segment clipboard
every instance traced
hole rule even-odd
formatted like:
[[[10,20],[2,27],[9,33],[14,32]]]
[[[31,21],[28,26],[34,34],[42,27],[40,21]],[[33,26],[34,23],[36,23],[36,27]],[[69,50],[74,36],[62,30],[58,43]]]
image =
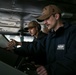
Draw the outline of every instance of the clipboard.
[[[9,40],[2,34],[0,34],[0,47],[2,48],[6,48],[8,45]]]

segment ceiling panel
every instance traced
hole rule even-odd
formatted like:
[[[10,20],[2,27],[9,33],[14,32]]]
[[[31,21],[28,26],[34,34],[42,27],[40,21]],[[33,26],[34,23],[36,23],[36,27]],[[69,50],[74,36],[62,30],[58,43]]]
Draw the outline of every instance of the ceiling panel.
[[[12,12],[13,12],[17,13],[21,15],[21,14],[25,16],[25,18],[23,19],[27,20],[36,18],[36,16],[40,15],[43,7],[46,5],[50,4],[54,4],[58,5],[61,9],[63,13],[69,13],[73,14],[72,19],[73,20],[74,19],[75,21],[76,17],[76,0],[69,0],[71,1],[67,0],[0,0],[0,12],[6,12],[4,13],[9,12],[12,14]]]

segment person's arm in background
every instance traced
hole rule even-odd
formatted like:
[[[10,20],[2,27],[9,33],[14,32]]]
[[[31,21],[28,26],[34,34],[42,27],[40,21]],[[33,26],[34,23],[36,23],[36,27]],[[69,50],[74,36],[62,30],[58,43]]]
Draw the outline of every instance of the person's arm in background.
[[[40,52],[41,53],[43,54],[43,52],[45,52],[44,48],[45,50],[44,46],[45,48],[44,43],[46,39],[46,36],[45,39],[44,37],[42,41],[30,42],[20,42],[22,43],[17,42],[18,43],[17,45],[16,42],[15,40],[10,41],[8,44],[7,50],[12,50],[16,53],[20,55],[25,56],[30,55],[30,56],[35,54],[36,55],[37,54],[38,56]],[[19,44],[21,45],[21,47],[13,49],[11,48],[14,46],[18,45]]]
[[[17,46],[20,45],[21,47],[22,43],[23,42],[19,42],[13,39],[10,39],[12,40],[8,42],[8,47],[5,49],[10,50],[14,49],[12,48]]]

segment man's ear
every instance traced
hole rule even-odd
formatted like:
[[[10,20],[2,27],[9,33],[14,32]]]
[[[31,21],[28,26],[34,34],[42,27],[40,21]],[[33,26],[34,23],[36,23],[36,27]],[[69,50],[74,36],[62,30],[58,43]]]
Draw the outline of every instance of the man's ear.
[[[58,20],[60,15],[59,14],[55,14],[55,18]]]

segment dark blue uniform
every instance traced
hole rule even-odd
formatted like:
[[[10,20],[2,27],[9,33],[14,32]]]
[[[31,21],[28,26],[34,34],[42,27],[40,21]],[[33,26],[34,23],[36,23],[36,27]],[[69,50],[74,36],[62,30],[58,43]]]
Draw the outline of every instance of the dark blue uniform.
[[[47,64],[46,63],[46,59],[44,58],[46,58],[45,54],[42,53],[40,54],[35,55],[37,54],[34,55],[33,53],[32,56],[28,56],[29,58],[28,57],[28,62],[34,62],[34,64],[43,65]],[[36,39],[34,36],[33,44],[37,43],[37,41],[39,41],[43,40],[43,37],[44,39],[47,35],[47,34],[41,31],[38,33],[38,37]],[[29,44],[28,42],[27,44]],[[24,45],[25,45],[25,44],[24,43]]]
[[[35,44],[31,43],[27,45],[26,44],[22,44],[24,45],[20,48],[19,49],[15,49],[15,52],[19,54],[22,54],[26,56],[33,55],[45,54],[46,52],[46,56],[47,64],[45,66],[46,70],[47,68],[48,74],[49,75],[76,75],[76,25],[71,25],[67,23],[64,23],[64,26],[59,28],[56,32],[52,31],[50,31],[48,35],[41,41],[39,41]]]

